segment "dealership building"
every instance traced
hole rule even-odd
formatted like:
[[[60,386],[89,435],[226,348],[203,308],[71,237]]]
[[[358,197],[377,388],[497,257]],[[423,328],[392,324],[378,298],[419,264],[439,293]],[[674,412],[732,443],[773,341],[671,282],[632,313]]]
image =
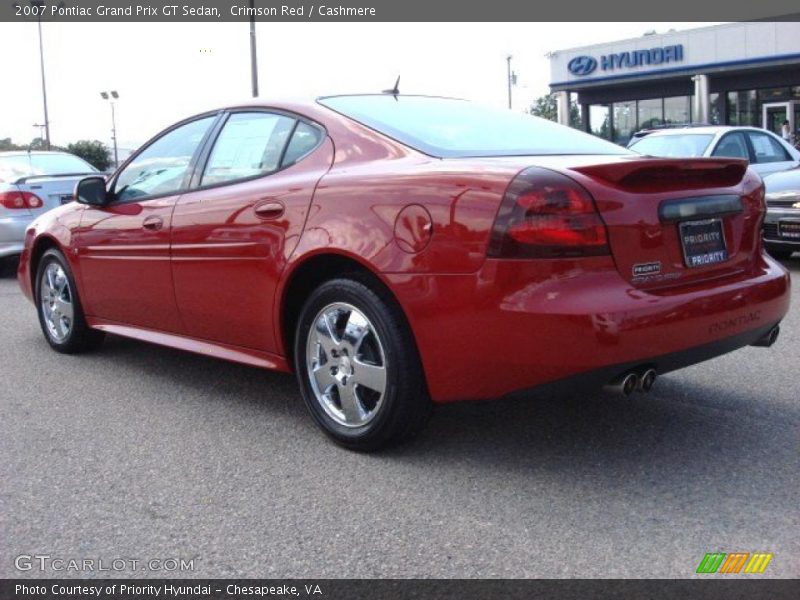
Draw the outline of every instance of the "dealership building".
[[[748,22],[727,24],[661,34],[649,33],[639,38],[551,52],[551,90],[557,94],[559,120],[624,145],[636,130],[659,125],[690,123],[703,123],[765,127],[778,133],[785,119],[800,139],[800,22]]]

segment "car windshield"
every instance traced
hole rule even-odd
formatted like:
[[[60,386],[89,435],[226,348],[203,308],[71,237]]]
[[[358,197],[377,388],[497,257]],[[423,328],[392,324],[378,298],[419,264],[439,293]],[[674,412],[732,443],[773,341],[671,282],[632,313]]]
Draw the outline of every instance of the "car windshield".
[[[385,95],[343,96],[322,98],[318,101],[325,106],[404,144],[432,156],[447,157],[583,154],[629,154],[627,150],[596,137],[544,119],[513,111],[486,107],[463,100],[417,96],[396,96]]]
[[[0,181],[13,181],[25,177],[44,175],[84,174],[98,171],[88,163],[76,156],[69,154],[47,154],[25,153],[4,156],[0,156]]]
[[[663,157],[698,157],[703,155],[714,136],[710,134],[674,134],[672,135],[652,135],[644,137],[630,146],[630,149],[644,155]]]

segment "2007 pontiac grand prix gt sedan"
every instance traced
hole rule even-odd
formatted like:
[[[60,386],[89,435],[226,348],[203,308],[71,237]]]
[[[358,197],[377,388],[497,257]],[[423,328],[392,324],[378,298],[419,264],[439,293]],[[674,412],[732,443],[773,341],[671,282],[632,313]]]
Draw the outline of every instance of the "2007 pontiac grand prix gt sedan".
[[[372,450],[407,437],[422,427],[434,403],[493,398],[548,383],[575,382],[614,386],[625,393],[649,390],[658,375],[749,345],[772,345],[790,301],[787,271],[763,252],[760,231],[765,212],[763,181],[740,159],[663,159],[644,157],[584,133],[533,117],[447,98],[384,94],[327,97],[307,102],[255,102],[194,116],[160,133],[131,157],[111,178],[87,177],[76,186],[75,201],[40,216],[27,231],[18,276],[23,292],[35,303],[44,335],[55,351],[73,353],[96,348],[107,332],[279,371],[294,371],[311,416],[328,435],[349,448]]]

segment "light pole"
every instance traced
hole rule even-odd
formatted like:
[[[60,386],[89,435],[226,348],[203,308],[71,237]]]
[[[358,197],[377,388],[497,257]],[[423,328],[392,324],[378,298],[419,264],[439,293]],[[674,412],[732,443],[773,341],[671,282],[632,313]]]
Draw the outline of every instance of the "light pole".
[[[43,48],[42,25],[42,15],[46,4],[46,0],[28,0],[29,5],[36,9],[38,32],[39,39],[40,61],[44,115],[44,139],[46,151],[51,149],[49,122],[47,98],[44,59]],[[60,8],[64,6],[64,2],[59,2],[56,6]],[[15,1],[12,6],[17,7],[19,6]]]
[[[115,169],[119,167],[118,156],[117,139],[115,119],[115,102],[119,97],[118,91],[111,91],[109,96],[109,92],[103,91],[100,96],[105,100],[109,101],[111,107],[112,123],[112,135],[114,155],[114,163]]]
[[[511,61],[513,56],[509,54],[506,58],[507,64],[507,79],[508,101],[508,108],[512,110],[512,85],[516,85],[516,74],[512,71],[511,66]]]
[[[250,0],[250,42],[251,64],[251,75],[252,95],[254,98],[259,96],[258,83],[257,56],[255,18],[255,0]]]

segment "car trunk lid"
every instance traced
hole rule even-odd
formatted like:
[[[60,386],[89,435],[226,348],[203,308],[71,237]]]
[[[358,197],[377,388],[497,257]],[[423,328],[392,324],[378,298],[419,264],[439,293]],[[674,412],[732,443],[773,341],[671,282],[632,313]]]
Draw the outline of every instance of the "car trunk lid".
[[[753,267],[760,253],[760,226],[764,214],[763,185],[759,177],[747,168],[746,161],[735,159],[657,159],[636,157],[583,163],[561,171],[572,176],[589,190],[607,227],[611,252],[621,276],[637,287],[652,288],[687,284],[736,274]]]
[[[18,182],[20,189],[36,194],[43,202],[43,207],[35,211],[37,214],[57,207],[68,202],[72,201],[72,197],[75,186],[81,179],[92,174],[87,174],[45,175],[26,177]]]

